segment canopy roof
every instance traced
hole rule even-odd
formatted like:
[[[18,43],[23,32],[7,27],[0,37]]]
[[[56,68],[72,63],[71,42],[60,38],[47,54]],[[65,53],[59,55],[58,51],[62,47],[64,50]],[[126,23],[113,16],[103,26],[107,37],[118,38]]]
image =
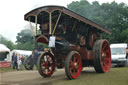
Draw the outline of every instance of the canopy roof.
[[[4,44],[0,44],[0,52],[10,52],[10,49],[5,46]]]
[[[110,34],[113,33],[111,31],[103,27],[88,19],[70,10],[64,7],[60,6],[42,6],[44,7],[40,7],[35,9],[31,11],[26,14],[25,15],[24,19],[28,21],[29,21],[29,18],[31,22],[35,22],[35,18],[37,15],[37,23],[40,24],[41,24],[42,21],[39,19],[42,18],[46,21],[45,17],[46,18],[49,16],[48,13],[52,13],[53,17],[54,16],[58,14],[58,16],[60,12],[62,12],[62,16],[65,18],[67,18],[68,15],[69,19],[71,17],[75,18],[77,20],[82,22],[87,25],[94,27],[92,28],[97,28],[98,30],[103,31]]]
[[[12,50],[11,53],[15,52],[16,53],[22,55],[31,55],[32,53],[32,51],[22,50],[18,50],[14,49],[16,50]]]

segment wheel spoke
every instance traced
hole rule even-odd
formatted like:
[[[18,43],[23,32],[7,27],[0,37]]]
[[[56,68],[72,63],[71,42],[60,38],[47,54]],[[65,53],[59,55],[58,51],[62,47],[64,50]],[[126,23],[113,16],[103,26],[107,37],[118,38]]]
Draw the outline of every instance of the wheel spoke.
[[[42,60],[47,61],[47,56],[44,56],[44,59]]]
[[[74,62],[70,61],[70,66],[69,67],[70,69],[74,69]]]
[[[103,45],[102,50],[104,51],[106,48],[107,46],[105,45],[107,44]]]
[[[77,56],[75,56],[75,62],[77,62]]]
[[[51,70],[50,66],[49,68],[48,66],[48,72],[52,71]]]
[[[107,65],[110,61],[110,59],[109,58],[105,58],[105,62]]]

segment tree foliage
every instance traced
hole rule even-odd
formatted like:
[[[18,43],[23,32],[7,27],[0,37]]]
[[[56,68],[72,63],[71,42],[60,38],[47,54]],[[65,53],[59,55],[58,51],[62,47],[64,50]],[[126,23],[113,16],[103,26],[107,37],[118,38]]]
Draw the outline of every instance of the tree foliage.
[[[17,49],[26,50],[33,50],[34,48],[34,41],[32,33],[33,32],[29,29],[23,29],[25,30],[21,30],[21,33],[20,31],[16,37],[17,41],[15,42],[17,43],[16,47]]]
[[[28,41],[28,42],[23,43],[19,43],[16,45],[16,49],[25,50],[33,50],[34,48],[34,43]]]
[[[124,31],[120,33],[120,39],[122,40],[126,40],[121,42],[123,42],[128,43],[128,29],[124,30],[122,30]]]
[[[91,20],[108,29],[111,29],[112,31],[112,35],[103,34],[103,37],[107,38],[110,42],[111,43],[124,43],[124,42],[128,43],[128,37],[127,39],[128,33],[127,31],[128,27],[128,5],[127,5],[123,3],[121,3],[119,4],[114,1],[110,3],[104,3],[100,5],[98,1],[93,1],[95,2],[90,3],[86,0],[81,0],[79,1],[74,1],[68,5],[68,8],[73,11]]]
[[[1,35],[0,36],[0,43],[5,45],[11,50],[13,50],[15,47],[14,43],[11,41],[7,39]]]
[[[32,32],[30,29],[23,29],[25,30],[21,30],[20,34],[19,32],[18,35],[16,37],[17,40],[16,43],[20,43],[33,42],[33,41],[32,37],[33,39]]]

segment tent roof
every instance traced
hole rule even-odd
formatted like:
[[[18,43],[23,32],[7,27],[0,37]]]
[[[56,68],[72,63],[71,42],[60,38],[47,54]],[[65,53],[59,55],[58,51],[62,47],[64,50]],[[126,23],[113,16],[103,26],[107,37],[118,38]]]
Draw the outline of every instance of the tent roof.
[[[22,50],[13,50],[11,51],[22,55],[31,55],[32,53],[32,51]]]
[[[4,44],[0,44],[0,52],[9,52],[11,50],[4,45]]]

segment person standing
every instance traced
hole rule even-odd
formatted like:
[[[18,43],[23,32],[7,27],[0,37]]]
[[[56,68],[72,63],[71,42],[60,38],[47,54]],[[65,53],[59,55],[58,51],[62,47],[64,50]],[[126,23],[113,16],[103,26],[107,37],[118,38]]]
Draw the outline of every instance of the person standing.
[[[18,66],[18,70],[22,69],[21,68],[21,55],[20,54],[16,57],[18,58],[17,60],[18,64],[17,62]]]
[[[26,56],[22,55],[21,60],[23,66],[24,63],[24,57]]]
[[[14,61],[15,53],[13,53],[12,56],[12,68],[15,69]]]
[[[127,61],[126,64],[128,67],[128,47],[127,45],[126,52],[126,57]]]
[[[34,52],[34,63],[36,66],[37,68],[37,62],[39,55],[38,50],[35,49]]]
[[[17,54],[15,54],[14,59],[14,69],[17,69],[18,71],[18,62],[17,64],[18,60],[17,56],[18,58]]]

